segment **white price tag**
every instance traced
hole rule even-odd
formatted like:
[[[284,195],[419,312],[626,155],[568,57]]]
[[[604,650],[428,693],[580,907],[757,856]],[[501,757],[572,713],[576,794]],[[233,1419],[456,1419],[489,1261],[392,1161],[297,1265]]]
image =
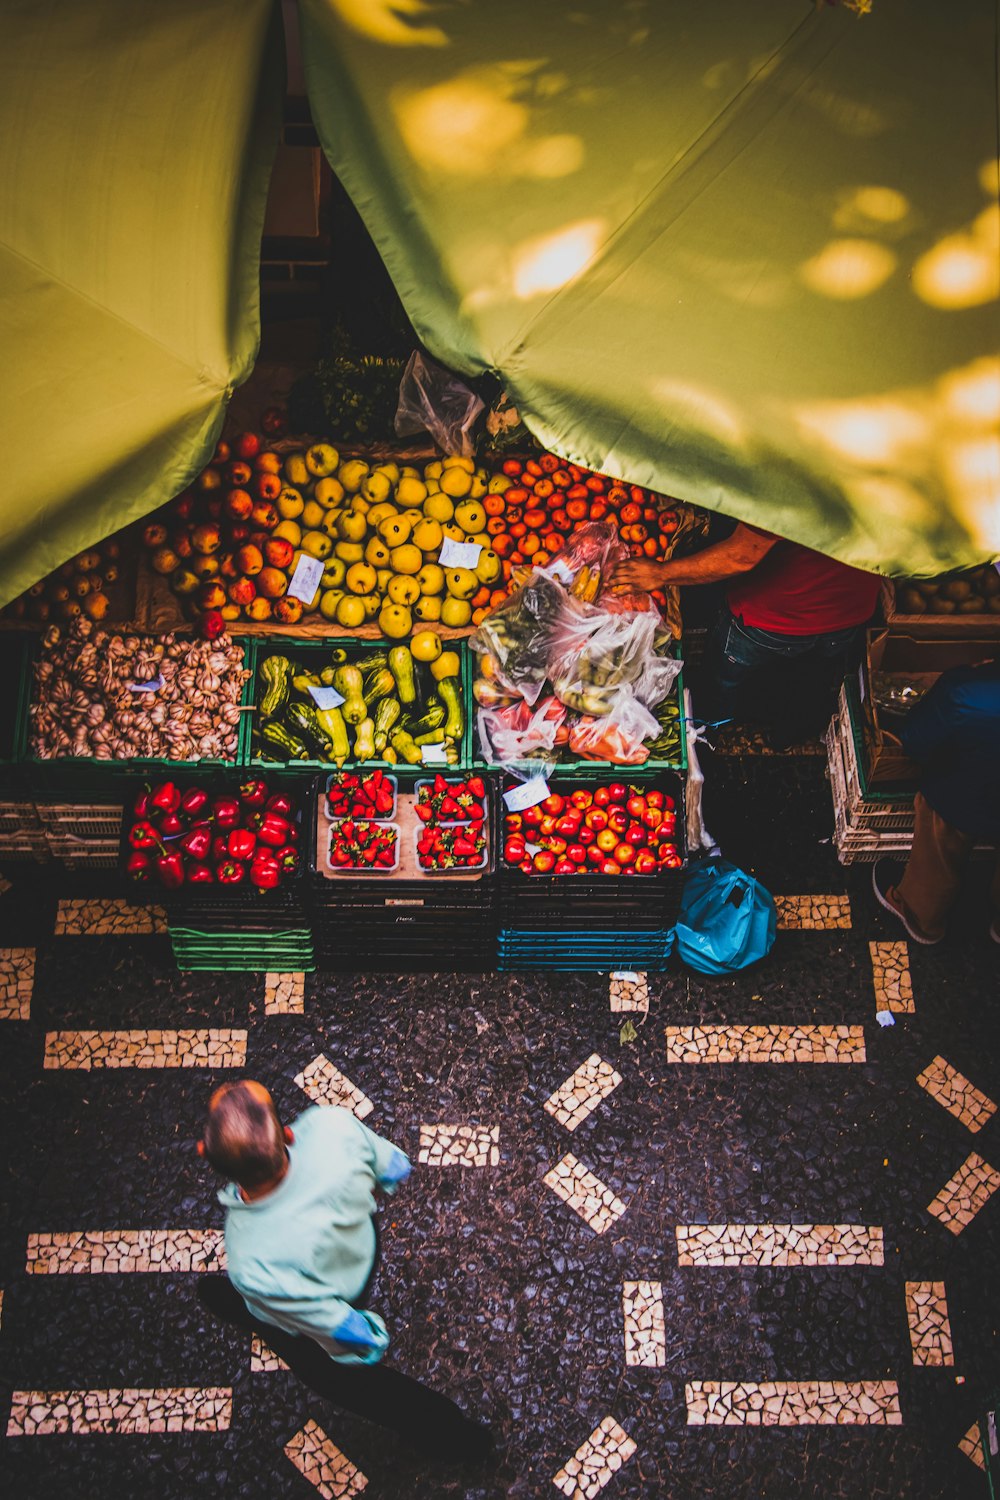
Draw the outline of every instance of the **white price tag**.
[[[574,575],[568,564],[561,558],[557,558],[550,566],[549,570],[553,577],[567,584],[572,584]]]
[[[639,983],[639,974],[633,971],[613,971],[609,977],[613,980],[622,981],[634,984]]]
[[[474,570],[478,563],[482,550],[482,545],[474,542],[464,543],[458,542],[450,537],[445,537],[440,550],[439,563],[441,567],[461,567]]]
[[[303,554],[299,559],[287,590],[287,597],[298,599],[306,605],[311,605],[317,594],[324,570],[324,563],[319,559]]]
[[[135,692],[146,693],[152,693],[158,691],[164,687],[164,681],[162,674],[158,674],[155,678],[149,681],[141,683],[134,682],[129,684],[130,690]]]
[[[525,846],[526,852],[533,857],[536,854],[542,851],[543,846],[541,845],[526,841]]]
[[[309,685],[308,691],[319,709],[326,709],[336,707],[347,701],[334,687]]]
[[[534,806],[545,800],[550,794],[545,777],[535,777],[504,792],[504,801],[509,811],[518,812]]]
[[[424,744],[420,747],[422,763],[426,765],[434,765],[447,764],[447,755],[445,743]]]

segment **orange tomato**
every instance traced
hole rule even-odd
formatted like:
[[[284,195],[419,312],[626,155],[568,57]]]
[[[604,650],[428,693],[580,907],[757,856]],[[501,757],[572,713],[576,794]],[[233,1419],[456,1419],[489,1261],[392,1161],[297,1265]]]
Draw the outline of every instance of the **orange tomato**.
[[[589,499],[590,493],[585,484],[580,483],[576,483],[566,491],[566,499],[570,500],[579,499]]]
[[[560,462],[556,455],[549,453],[544,453],[538,461],[540,466],[544,473],[551,474],[558,468]]]
[[[521,550],[525,557],[533,557],[540,547],[540,538],[534,533],[529,533],[523,539],[521,545]]]
[[[507,596],[507,589],[499,588],[493,590],[490,595],[490,607],[495,608],[505,600]]]
[[[621,525],[619,532],[621,539],[625,542],[631,542],[632,538],[632,525]]]
[[[565,537],[557,533],[553,533],[543,539],[546,548],[550,553],[555,554],[562,550],[565,544]]]
[[[604,519],[608,513],[608,506],[605,500],[602,498],[593,502],[589,509],[589,516],[592,521],[596,521]]]
[[[589,509],[587,502],[582,499],[571,499],[567,504],[565,508],[568,517],[575,522],[587,517]]]
[[[567,489],[573,482],[572,477],[566,469],[559,468],[553,471],[550,476],[553,485],[558,489]]]
[[[522,472],[522,465],[521,460],[514,458],[509,458],[503,462],[502,469],[503,473],[509,477],[513,478],[519,476]]]
[[[499,494],[487,494],[483,499],[482,504],[487,515],[495,517],[502,514],[505,509],[505,501],[503,496]]]
[[[484,585],[472,596],[471,604],[474,609],[478,609],[488,605],[490,598],[490,589]]]
[[[505,493],[503,498],[509,511],[511,506],[515,506],[524,502],[529,499],[529,490],[522,486],[512,486]]]
[[[629,488],[631,498],[634,503],[641,505],[645,503],[647,499],[647,493],[641,486],[635,485],[630,485]]]
[[[551,479],[544,477],[536,480],[534,487],[534,495],[538,500],[546,499],[553,494],[554,488]]]
[[[621,507],[620,516],[622,522],[630,525],[639,520],[641,516],[641,507],[633,501]]]
[[[659,544],[657,538],[649,537],[643,542],[643,552],[646,557],[652,559],[656,558],[658,552]]]
[[[664,534],[668,534],[676,531],[678,524],[677,517],[675,513],[667,511],[660,514],[658,524],[659,531]]]
[[[471,623],[478,626],[486,617],[489,610],[485,607],[478,607],[473,610],[471,617]]]
[[[644,524],[636,523],[631,527],[632,535],[633,542],[644,542],[648,536],[648,529]]]
[[[487,534],[492,537],[496,537],[502,534],[506,527],[506,523],[502,516],[494,514],[489,517],[486,526]]]
[[[510,562],[515,566],[521,565],[525,560],[523,553],[519,550],[514,550],[510,556]]]
[[[570,474],[574,481],[580,481],[585,475],[587,471],[573,463],[567,465]]]
[[[524,523],[530,530],[538,530],[545,526],[547,522],[546,514],[544,510],[540,509],[527,509],[524,514]]]

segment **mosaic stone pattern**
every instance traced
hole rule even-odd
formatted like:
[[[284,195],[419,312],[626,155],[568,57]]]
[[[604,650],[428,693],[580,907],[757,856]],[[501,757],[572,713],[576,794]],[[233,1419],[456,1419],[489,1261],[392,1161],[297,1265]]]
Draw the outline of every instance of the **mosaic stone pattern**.
[[[960,1451],[974,1463],[981,1470],[985,1472],[985,1461],[982,1450],[979,1423],[975,1422],[960,1441],[958,1445]]]
[[[905,1303],[914,1365],[942,1367],[954,1364],[953,1346],[944,1283],[939,1281],[906,1281],[905,1286]]]
[[[544,1102],[544,1109],[569,1131],[575,1130],[622,1082],[622,1076],[595,1052]]]
[[[761,1382],[739,1381],[695,1381],[685,1385],[688,1425],[766,1426],[815,1425],[903,1425],[896,1381],[841,1381],[837,1380],[795,1381],[778,1380]]]
[[[805,930],[848,929],[852,926],[850,902],[848,895],[827,895],[785,896],[774,896],[778,928]]]
[[[243,1068],[245,1064],[247,1031],[223,1028],[203,1030],[59,1031],[47,1033],[45,1038],[44,1069],[69,1068],[88,1070],[100,1068]]]
[[[933,1098],[972,1132],[976,1133],[986,1124],[996,1111],[997,1105],[976,1087],[941,1056],[937,1056],[918,1076],[916,1082]]]
[[[659,1281],[640,1280],[624,1282],[623,1287],[623,1299],[625,1362],[628,1366],[663,1367],[666,1357],[665,1326],[662,1285]]]
[[[908,945],[905,941],[873,942],[869,943],[877,1011],[911,1014],[915,1009],[909,963]]]
[[[257,1334],[252,1335],[250,1357],[250,1367],[251,1373],[273,1373],[290,1370],[288,1366]]]
[[[278,973],[269,971],[265,976],[265,996],[264,1009],[266,1015],[291,1014],[300,1014],[304,1013],[305,979],[305,972]]]
[[[60,1433],[120,1435],[171,1432],[217,1432],[229,1429],[232,1413],[232,1389],[220,1387],[185,1387],[177,1388],[128,1388],[96,1390],[13,1391],[6,1436],[30,1436]]]
[[[365,1119],[374,1109],[373,1102],[335,1067],[323,1054],[319,1054],[293,1081],[317,1104],[338,1106],[350,1110],[359,1119]]]
[[[613,1418],[608,1415],[553,1478],[553,1484],[570,1500],[592,1500],[636,1451],[636,1444]]]
[[[359,1471],[311,1418],[300,1431],[285,1445],[284,1452],[289,1459],[325,1500],[346,1500],[364,1490],[368,1482],[366,1476]]]
[[[161,907],[138,905],[118,899],[90,900],[59,900],[54,929],[55,935],[141,935],[164,934],[168,931],[165,911]]]
[[[882,1227],[853,1224],[816,1225],[804,1224],[717,1224],[675,1226],[679,1266],[777,1266],[786,1267],[840,1265],[880,1266],[884,1264],[884,1240]]]
[[[223,1231],[217,1229],[173,1230],[129,1229],[123,1230],[32,1233],[28,1235],[25,1270],[29,1274],[101,1274],[220,1271],[225,1269]]]
[[[633,1012],[649,1013],[649,996],[648,981],[645,973],[639,973],[634,981],[612,977],[610,981],[610,1009],[612,1013]]]
[[[928,1205],[928,1211],[937,1218],[956,1236],[968,1226],[1000,1186],[1000,1173],[974,1151]]]
[[[695,1025],[666,1027],[667,1063],[863,1063],[867,1059],[863,1027],[843,1024],[796,1026],[772,1024],[768,1025],[706,1026]]]
[[[36,952],[34,948],[17,947],[0,949],[0,1019],[28,1020],[30,1016],[30,1006],[33,988]]]
[[[626,1206],[613,1191],[591,1172],[572,1153],[568,1153],[543,1177],[543,1182],[587,1223],[596,1234],[602,1234],[624,1214]]]
[[[499,1126],[433,1125],[420,1125],[418,1163],[434,1166],[484,1167],[499,1165]]]

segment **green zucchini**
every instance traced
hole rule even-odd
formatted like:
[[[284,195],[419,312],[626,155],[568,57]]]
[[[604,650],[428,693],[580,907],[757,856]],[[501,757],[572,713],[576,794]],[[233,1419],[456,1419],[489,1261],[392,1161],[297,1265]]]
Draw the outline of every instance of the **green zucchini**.
[[[291,682],[294,672],[292,664],[286,657],[279,655],[272,655],[261,663],[257,678],[263,687],[258,706],[261,719],[274,719],[280,717],[288,701]]]

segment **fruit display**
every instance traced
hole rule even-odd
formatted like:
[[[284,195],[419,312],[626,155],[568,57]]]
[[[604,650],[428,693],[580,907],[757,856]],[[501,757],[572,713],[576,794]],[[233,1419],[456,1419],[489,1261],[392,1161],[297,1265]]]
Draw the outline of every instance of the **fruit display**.
[[[965,572],[935,578],[900,581],[895,586],[895,612],[901,615],[970,615],[987,614],[1000,616],[1000,572],[992,565],[988,564]]]
[[[395,814],[397,799],[397,784],[395,778],[377,769],[368,773],[342,772],[329,778],[326,790],[328,816],[332,819],[360,817],[378,821],[391,820]]]
[[[417,858],[420,869],[427,874],[459,873],[485,869],[488,863],[487,843],[484,825],[480,823],[463,828],[458,826],[446,826],[431,821],[418,832],[416,842]]]
[[[463,629],[505,589],[502,562],[492,546],[483,502],[494,480],[471,459],[450,455],[418,466],[343,456],[329,443],[280,442],[280,452],[257,433],[245,432],[218,446],[212,461],[190,487],[148,521],[142,534],[154,572],[164,576],[192,618],[218,610],[224,621],[291,626],[306,618],[351,630],[373,623],[389,639],[402,639],[428,623]],[[304,599],[297,597],[296,571],[302,557],[322,565]],[[477,551],[458,567],[440,559],[448,539]]]
[[[378,874],[392,874],[399,866],[399,830],[396,825],[365,820],[348,819],[331,824],[328,858],[331,869],[339,873],[350,871]]]
[[[462,780],[450,780],[439,774],[431,781],[419,781],[415,788],[417,799],[415,811],[420,821],[425,824],[458,824],[463,823],[482,824],[486,817],[486,787],[482,778],[474,775]]]
[[[2,612],[5,619],[41,624],[51,621],[69,622],[82,617],[99,623],[108,617],[116,587],[121,579],[121,544],[117,536],[112,536],[77,555],[8,604]]]
[[[34,666],[34,690],[29,709],[29,753],[37,758],[92,757],[102,761],[157,758],[178,762],[200,760],[234,761],[237,756],[242,694],[251,673],[244,666],[244,648],[225,635],[212,642],[174,636],[148,637],[111,633],[79,617],[67,629],[49,626]]]
[[[680,868],[682,861],[677,842],[675,801],[659,789],[614,782],[592,788],[580,786],[566,792],[550,792],[539,804],[505,814],[503,854],[504,862],[528,875],[652,876],[661,870]]]
[[[268,655],[259,663],[253,737],[256,757],[264,760],[317,761],[342,767],[349,761],[419,766],[437,760],[455,764],[461,759],[466,730],[466,715],[461,678],[461,658],[456,651],[442,649],[440,640],[426,632],[406,644],[370,649],[316,646],[304,661],[293,649]]]
[[[155,884],[172,891],[184,886],[249,884],[261,893],[278,888],[296,873],[299,866],[298,810],[295,800],[283,791],[271,791],[264,780],[256,778],[241,784],[235,792],[213,792],[198,784],[181,788],[169,779],[142,791],[134,802],[127,837],[126,873],[135,881]]]
[[[476,774],[463,779],[449,779],[439,773],[431,780],[416,783],[414,811],[421,825],[415,831],[415,845],[418,869],[427,874],[459,873],[485,869],[488,865],[486,787],[484,780]]]

